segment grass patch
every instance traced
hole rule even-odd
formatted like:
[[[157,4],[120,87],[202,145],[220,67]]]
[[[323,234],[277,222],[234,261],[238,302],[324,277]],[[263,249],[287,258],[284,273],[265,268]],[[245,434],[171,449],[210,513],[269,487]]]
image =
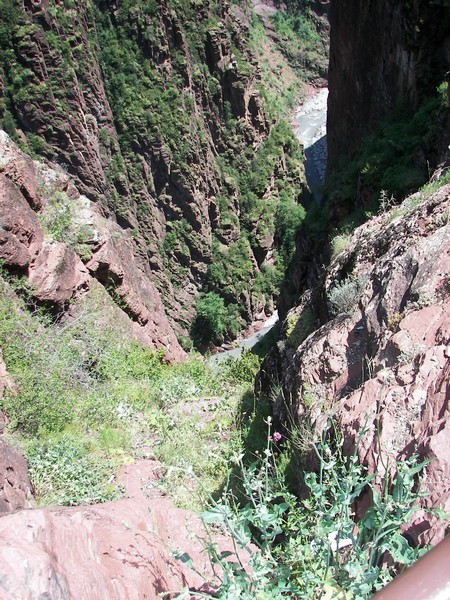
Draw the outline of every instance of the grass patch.
[[[30,473],[39,504],[73,504],[103,501],[119,496],[122,492],[111,484],[115,472],[120,465],[150,453],[169,467],[184,470],[171,492],[182,506],[199,506],[200,501],[185,490],[192,490],[192,478],[187,472],[187,465],[208,494],[219,488],[226,473],[226,460],[240,443],[238,405],[259,363],[252,365],[228,365],[222,373],[214,374],[207,364],[194,356],[184,364],[172,366],[163,363],[163,353],[149,350],[128,339],[116,322],[113,326],[91,296],[82,305],[79,317],[69,324],[43,315],[32,315],[6,283],[2,282],[0,301],[0,342],[8,372],[15,384],[15,390],[5,392],[1,405],[10,420],[10,429],[23,447],[30,463]]]

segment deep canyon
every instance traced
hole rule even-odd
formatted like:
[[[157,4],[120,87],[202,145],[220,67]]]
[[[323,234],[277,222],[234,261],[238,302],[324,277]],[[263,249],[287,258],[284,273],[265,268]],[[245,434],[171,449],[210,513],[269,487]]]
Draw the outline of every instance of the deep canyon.
[[[450,512],[450,89],[450,7],[446,1],[301,0],[242,2],[219,0],[0,0],[0,556],[0,598],[12,599],[269,598],[367,599],[430,544],[437,544],[449,532],[445,514]],[[228,348],[277,313],[280,324],[254,350],[210,366],[204,355],[221,346]],[[340,470],[353,473],[354,488],[320,508],[313,503],[332,488]],[[267,504],[236,538],[237,523],[256,509],[264,489]],[[326,529],[328,508],[337,504],[330,522],[349,516],[344,530]],[[398,498],[398,488],[414,495],[415,509],[409,512]],[[322,545],[336,560],[318,567]],[[351,538],[350,549],[339,550],[340,537]],[[329,467],[330,477],[320,490],[317,483]],[[263,525],[268,509],[277,525]],[[362,537],[376,531],[372,548]]]

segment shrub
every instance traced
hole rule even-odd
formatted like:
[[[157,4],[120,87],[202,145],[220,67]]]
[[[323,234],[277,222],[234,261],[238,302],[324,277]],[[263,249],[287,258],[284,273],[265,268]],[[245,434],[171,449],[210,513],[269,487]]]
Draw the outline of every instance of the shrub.
[[[301,205],[290,202],[283,202],[278,205],[275,219],[276,243],[278,249],[284,265],[287,266],[292,258],[295,250],[295,242],[297,232],[305,217],[305,209]]]
[[[191,332],[195,345],[200,348],[207,346],[212,343],[216,344],[221,343],[227,333],[237,333],[234,329],[236,325],[236,307],[233,305],[226,306],[223,298],[214,292],[209,292],[200,296],[196,306],[196,316],[193,323]]]
[[[300,314],[293,313],[288,315],[287,320],[286,338],[288,343],[292,348],[297,349],[303,342],[316,328],[316,319],[312,309],[307,305]]]
[[[319,471],[304,474],[309,495],[300,501],[287,490],[277,464],[277,455],[283,451],[283,437],[277,431],[270,432],[270,419],[266,448],[262,456],[249,465],[244,464],[242,454],[236,455],[233,460],[239,467],[246,499],[239,504],[230,489],[202,515],[205,525],[223,528],[232,536],[236,551],[220,553],[209,537],[204,547],[213,563],[220,565],[222,571],[217,588],[212,594],[204,593],[203,597],[227,600],[280,599],[290,597],[299,599],[332,598],[343,600],[365,600],[382,587],[402,568],[411,564],[420,554],[422,550],[410,547],[400,528],[410,521],[421,495],[417,490],[416,477],[428,461],[418,463],[414,457],[397,465],[397,473],[383,484],[381,495],[373,483],[373,478],[358,461],[356,453],[348,457],[343,455],[339,433],[334,443],[329,439],[322,439],[315,447]],[[372,493],[372,505],[356,526],[353,508],[355,500],[367,489]],[[184,561],[189,562],[187,553],[181,555]],[[178,599],[187,597],[181,594]]]
[[[222,368],[222,376],[236,383],[242,383],[253,384],[262,362],[261,358],[248,349],[245,349],[238,358],[231,357],[226,360]]]
[[[335,235],[331,241],[331,255],[330,260],[332,261],[340,254],[345,250],[346,250],[350,243],[351,236],[351,232],[343,232]]]
[[[343,314],[349,317],[352,315],[358,303],[362,289],[366,282],[366,278],[362,276],[355,278],[350,276],[334,285],[334,286],[328,294],[328,299],[330,307],[330,312],[332,317]]]

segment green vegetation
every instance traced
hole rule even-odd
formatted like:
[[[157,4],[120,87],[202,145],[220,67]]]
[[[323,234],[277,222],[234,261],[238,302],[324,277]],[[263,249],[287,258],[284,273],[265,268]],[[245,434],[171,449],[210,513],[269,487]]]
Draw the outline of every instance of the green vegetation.
[[[331,427],[321,441],[311,445],[312,433],[295,426],[282,434],[272,428],[269,399],[255,396],[251,390],[261,359],[249,352],[214,369],[192,356],[185,364],[170,366],[163,362],[163,354],[146,349],[122,335],[100,308],[103,298],[92,294],[85,299],[75,320],[55,319],[24,300],[20,301],[8,284],[3,280],[0,297],[0,342],[8,373],[16,385],[5,391],[1,407],[10,419],[10,435],[26,452],[35,493],[40,504],[76,505],[120,498],[123,492],[115,483],[114,474],[121,465],[150,454],[161,461],[166,470],[159,484],[181,506],[202,510],[206,526],[225,528],[233,538],[237,552],[247,550],[251,569],[245,570],[235,554],[221,554],[210,540],[205,548],[213,562],[222,567],[221,583],[213,596],[225,600],[259,598],[333,598],[345,600],[364,600],[386,583],[400,568],[411,563],[419,554],[400,533],[402,525],[410,519],[418,499],[417,476],[423,466],[412,461],[397,464],[397,473],[386,478],[381,488],[352,455],[343,455],[340,434]],[[205,296],[205,318],[211,317],[211,326],[219,327],[214,318],[224,306],[221,298],[212,293]],[[355,502],[369,489],[374,503],[356,525]],[[302,332],[313,316],[306,311],[292,327],[292,336],[302,318]],[[314,457],[309,469],[305,467],[307,454]],[[303,485],[301,500],[292,491]],[[181,560],[189,562],[188,553],[180,553]],[[339,551],[340,541],[352,543]]]
[[[293,253],[295,235],[305,215],[300,205],[303,177],[301,165],[303,156],[285,117],[297,97],[300,84],[296,75],[284,91],[284,78],[270,75],[272,50],[268,48],[261,77],[253,64],[262,42],[271,45],[258,18],[253,15],[248,32],[232,14],[223,13],[220,4],[212,0],[197,2],[168,1],[167,19],[158,1],[122,1],[117,11],[99,0],[87,4],[80,15],[72,0],[49,4],[50,26],[44,28],[36,14],[19,11],[14,0],[1,0],[5,17],[0,27],[0,46],[4,56],[5,97],[0,108],[1,125],[33,156],[58,157],[62,149],[69,169],[83,179],[78,167],[80,158],[59,147],[62,137],[55,123],[64,123],[68,114],[79,120],[71,90],[79,90],[89,98],[93,89],[88,75],[100,66],[117,136],[107,126],[99,127],[99,114],[92,108],[85,113],[86,129],[95,135],[97,124],[101,158],[108,183],[103,202],[125,223],[137,218],[136,239],[142,256],[155,241],[149,237],[150,201],[166,219],[165,237],[158,242],[164,270],[176,289],[185,286],[190,264],[199,260],[211,266],[197,283],[201,294],[215,293],[221,297],[229,314],[235,316],[215,339],[230,338],[250,319],[254,307],[271,307]],[[75,223],[69,202],[61,195],[54,198],[42,218],[47,234],[59,240],[66,224]],[[212,220],[213,240],[197,234],[198,213],[190,205],[200,205],[199,193],[212,195],[213,188],[217,191],[218,216]],[[46,63],[45,82],[29,57],[38,36],[60,60]],[[89,232],[72,230],[70,242],[85,262],[90,257]],[[215,65],[210,56],[215,37],[222,38],[230,50],[228,66]],[[242,90],[254,91],[258,111],[254,125],[249,124],[256,107],[243,108]],[[275,49],[281,73],[288,69],[285,57]],[[198,186],[198,165],[205,165],[206,179]],[[275,247],[274,261],[266,265],[265,258],[273,243]],[[25,132],[26,140],[16,132],[17,124]],[[39,134],[28,130],[31,119]],[[304,22],[313,25],[309,15]]]
[[[73,248],[85,263],[90,259],[92,252],[89,243],[93,241],[94,232],[92,227],[81,221],[77,211],[77,207],[74,201],[70,199],[66,192],[59,191],[54,193],[45,206],[44,211],[39,215],[44,231],[49,238],[60,242],[64,242]]]
[[[227,459],[238,447],[240,439],[238,405],[259,365],[258,358],[228,364],[221,374],[214,374],[207,365],[194,357],[182,365],[171,366],[163,363],[163,353],[149,350],[126,338],[118,329],[118,323],[110,320],[100,306],[106,301],[99,292],[86,298],[76,319],[68,324],[54,318],[28,301],[29,294],[17,288],[25,299],[21,302],[9,286],[2,280],[0,299],[0,342],[5,363],[15,386],[4,394],[0,408],[8,414],[11,431],[24,449],[30,462],[30,472],[39,504],[72,504],[97,502],[116,497],[122,491],[109,481],[120,465],[142,456],[142,448],[150,447],[153,455],[169,466],[193,465],[193,475],[199,479],[202,488],[211,494],[220,487],[227,470]],[[186,489],[188,476],[183,476],[170,483],[180,505],[196,506],[201,495],[192,496],[192,484]]]
[[[239,329],[239,325],[236,319],[237,306],[231,305],[225,306],[223,298],[214,292],[208,292],[200,297],[197,303],[196,310],[196,317],[192,326],[192,337],[196,345],[201,348],[207,346],[211,342],[218,346],[223,341],[225,334],[236,335]]]
[[[302,343],[316,328],[317,324],[317,320],[312,310],[308,305],[299,313],[290,313],[287,318],[286,339],[289,346],[296,350]]]
[[[239,469],[245,499],[239,501],[232,488],[228,487],[219,501],[211,500],[211,507],[201,515],[207,527],[221,526],[230,534],[235,544],[236,551],[221,553],[214,544],[208,543],[205,548],[213,563],[221,567],[220,585],[213,595],[203,594],[204,597],[228,600],[249,600],[255,598],[275,600],[288,597],[298,599],[333,598],[337,600],[365,600],[382,587],[401,569],[411,564],[424,550],[410,547],[400,528],[411,519],[421,495],[417,490],[417,475],[428,462],[418,463],[415,458],[398,465],[394,476],[387,475],[381,488],[359,463],[356,452],[348,457],[343,454],[340,434],[331,428],[331,435],[325,436],[313,446],[318,469],[303,473],[306,492],[301,501],[287,489],[283,469],[283,455],[299,451],[278,432],[272,429],[269,416],[265,451],[249,463],[245,461],[243,454],[237,454],[231,459]],[[355,503],[363,493],[371,493],[372,505],[355,525]],[[184,553],[181,560],[189,562],[189,555]],[[250,564],[245,570],[241,558]],[[180,594],[179,600],[187,596]]]
[[[331,261],[344,251],[345,251],[349,244],[350,243],[351,233],[348,229],[340,231],[342,232],[335,234],[332,238],[330,243],[331,249],[331,254],[330,259]]]
[[[305,80],[310,81],[319,78],[326,78],[328,70],[328,36],[325,32],[325,23],[318,21],[311,11],[310,2],[289,2],[287,11],[278,10],[273,16],[272,20],[275,30],[281,40],[279,44],[288,61],[293,68],[297,70]]]
[[[366,279],[362,274],[357,277],[349,276],[345,280],[335,283],[328,294],[328,298],[331,316],[344,315],[348,317],[351,317],[358,304],[360,296],[366,282]]]
[[[302,188],[303,176],[301,165],[303,159],[300,147],[287,121],[279,120],[273,127],[269,136],[256,151],[247,151],[237,156],[224,154],[220,159],[223,177],[233,181],[240,191],[240,214],[238,223],[234,223],[224,197],[218,202],[221,209],[221,222],[212,246],[212,261],[207,274],[205,289],[223,297],[226,307],[231,306],[235,312],[235,305],[242,306],[248,296],[255,302],[267,302],[277,295],[282,279],[295,251],[295,237],[305,217],[305,210],[299,203]],[[259,256],[264,253],[263,247],[267,239],[274,239],[274,265],[260,264],[257,268],[251,255]],[[234,242],[223,244],[223,230],[231,224],[236,227],[240,226],[241,236]],[[241,318],[245,321],[248,317],[245,313],[245,309],[241,309]],[[227,333],[232,337],[233,332],[226,328]]]
[[[348,219],[360,223],[366,216],[377,212],[380,205],[380,198],[393,196],[398,203],[408,194],[416,190],[428,180],[431,175],[428,171],[428,156],[432,164],[435,151],[439,144],[443,123],[448,111],[447,83],[443,83],[438,89],[412,116],[406,109],[399,109],[383,121],[372,135],[364,140],[356,156],[349,160],[331,177],[327,187],[330,204],[337,206],[346,206],[353,212]],[[427,157],[418,162],[418,155]]]

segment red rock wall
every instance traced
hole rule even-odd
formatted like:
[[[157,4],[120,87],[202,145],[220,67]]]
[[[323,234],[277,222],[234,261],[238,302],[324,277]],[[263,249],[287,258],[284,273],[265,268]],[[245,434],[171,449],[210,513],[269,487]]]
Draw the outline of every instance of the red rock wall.
[[[345,449],[352,453],[356,444],[360,459],[381,484],[387,464],[394,470],[397,462],[417,453],[421,459],[432,459],[425,470],[423,484],[429,494],[422,502],[422,507],[450,509],[450,237],[450,185],[446,185],[427,200],[418,193],[405,201],[401,207],[374,218],[354,231],[347,248],[329,265],[324,282],[305,295],[297,308],[291,310],[284,325],[284,339],[263,366],[261,384],[268,386],[275,380],[281,383],[282,391],[274,407],[276,416],[283,422],[286,418],[286,402],[316,432],[322,432],[329,418],[334,418],[343,431]],[[440,541],[446,532],[446,524],[435,515],[425,511],[417,515],[410,532],[413,537],[423,543]],[[346,291],[337,310],[332,310],[333,293],[339,286]],[[320,318],[328,313],[328,319]]]
[[[7,269],[28,276],[34,300],[51,308],[62,309],[70,304],[72,313],[76,313],[77,303],[89,292],[101,283],[105,310],[110,309],[125,326],[131,336],[154,348],[164,349],[168,360],[180,360],[185,356],[168,321],[159,293],[146,275],[145,268],[134,253],[130,235],[115,223],[99,214],[97,205],[79,193],[69,176],[55,165],[54,168],[32,160],[18,149],[6,134],[0,130],[0,258]],[[91,258],[83,263],[76,251],[77,247],[54,238],[55,232],[44,232],[42,223],[52,197],[59,193],[64,195],[77,221],[74,226],[80,231],[87,227],[89,245],[85,244]],[[69,239],[69,224],[61,233]]]
[[[186,24],[169,1],[158,0],[156,14],[122,7],[121,3],[95,3],[100,14],[109,18],[114,29],[123,11],[138,54],[151,61],[155,69],[168,80],[176,69],[180,70],[179,93],[191,103],[183,109],[192,122],[189,131],[179,131],[175,140],[163,139],[153,127],[137,127],[132,121],[136,116],[131,110],[129,118],[132,143],[126,147],[121,143],[100,64],[100,52],[94,7],[83,2],[75,2],[71,9],[59,0],[51,4],[45,1],[23,2],[0,75],[0,119],[7,105],[1,99],[7,88],[9,106],[17,121],[22,142],[25,134],[37,144],[39,154],[62,165],[74,179],[80,192],[97,204],[99,213],[113,220],[133,234],[133,254],[139,257],[142,271],[158,289],[173,328],[186,336],[194,314],[194,304],[211,260],[212,235],[220,220],[217,196],[236,197],[236,184],[231,180],[224,181],[216,162],[217,155],[227,151],[238,153],[248,146],[256,148],[268,133],[269,124],[261,103],[257,87],[257,66],[246,45],[247,31],[245,23],[233,14],[227,2],[218,2],[219,14],[213,17],[211,6],[199,6],[196,18],[205,23],[216,20],[221,27],[212,27],[196,49],[200,57],[196,62],[186,36]],[[228,135],[224,123],[224,103],[230,107],[230,117],[239,120],[243,134],[239,143]],[[182,220],[189,232],[176,231],[180,244],[169,252],[163,243],[175,223]],[[190,154],[183,165],[175,156],[173,148],[182,141]],[[248,63],[248,73],[238,67],[235,51]],[[247,303],[248,319],[262,307]],[[166,113],[157,117],[164,121],[176,120],[177,114]],[[236,223],[240,208],[235,201]],[[208,78],[198,68],[198,64],[208,72]],[[218,89],[210,91],[211,80]]]

